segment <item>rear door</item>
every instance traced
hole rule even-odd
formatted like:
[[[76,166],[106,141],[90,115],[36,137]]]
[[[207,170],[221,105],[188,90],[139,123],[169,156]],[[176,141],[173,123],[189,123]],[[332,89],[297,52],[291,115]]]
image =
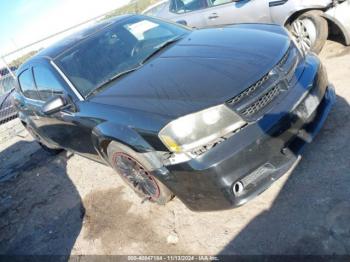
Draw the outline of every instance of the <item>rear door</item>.
[[[202,28],[207,26],[206,20],[203,15],[203,11],[209,7],[207,0],[171,0],[169,7],[169,11],[166,18],[178,23],[186,25],[193,28]]]
[[[206,20],[207,25],[210,26],[227,25],[237,23],[270,23],[271,21],[269,10],[269,4],[267,0],[243,0],[239,1],[229,0],[208,0],[210,7],[205,10],[204,16]]]

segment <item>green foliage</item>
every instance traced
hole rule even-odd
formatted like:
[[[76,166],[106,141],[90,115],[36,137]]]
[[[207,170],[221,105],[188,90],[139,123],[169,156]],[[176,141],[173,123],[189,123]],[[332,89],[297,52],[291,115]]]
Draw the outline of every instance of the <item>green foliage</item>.
[[[27,60],[33,56],[38,52],[41,50],[36,50],[34,51],[29,52],[22,56],[12,61],[9,65],[11,67],[16,66],[14,67],[18,67]]]
[[[116,16],[125,14],[129,14],[140,13],[148,7],[158,2],[160,0],[132,0],[131,3],[125,6],[120,8],[113,11],[104,18],[107,19]]]

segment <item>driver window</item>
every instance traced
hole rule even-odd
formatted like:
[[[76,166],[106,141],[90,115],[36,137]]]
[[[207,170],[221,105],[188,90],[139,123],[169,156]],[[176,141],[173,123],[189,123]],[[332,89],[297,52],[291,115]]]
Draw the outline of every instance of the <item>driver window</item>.
[[[207,0],[173,0],[171,4],[170,9],[172,12],[180,14],[194,11],[204,9],[208,7],[208,3]]]
[[[37,87],[38,92],[40,96],[42,101],[47,101],[54,96],[63,94],[64,89],[60,83],[49,69],[46,68],[41,66],[38,66],[33,68],[35,82]]]

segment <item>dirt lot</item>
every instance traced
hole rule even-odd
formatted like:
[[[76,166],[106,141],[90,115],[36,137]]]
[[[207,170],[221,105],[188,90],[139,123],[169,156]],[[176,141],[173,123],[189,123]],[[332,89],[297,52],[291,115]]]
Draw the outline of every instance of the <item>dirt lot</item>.
[[[285,176],[277,182],[267,191],[257,198],[241,208],[222,212],[195,213],[190,211],[177,199],[163,207],[141,202],[122,182],[111,169],[78,156],[64,153],[54,157],[48,155],[27,135],[14,138],[0,145],[0,177],[11,178],[0,183],[0,253],[15,254],[272,254],[350,254],[350,85],[350,49],[330,41],[322,54],[322,58],[328,69],[329,77],[336,87],[338,100],[323,129],[313,144],[309,145],[300,164],[292,174]]]

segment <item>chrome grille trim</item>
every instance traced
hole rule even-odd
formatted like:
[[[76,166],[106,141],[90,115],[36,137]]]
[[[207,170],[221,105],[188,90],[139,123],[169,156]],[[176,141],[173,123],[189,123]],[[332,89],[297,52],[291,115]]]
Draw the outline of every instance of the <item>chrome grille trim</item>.
[[[232,105],[236,104],[243,99],[243,98],[248,96],[264,84],[270,77],[269,73],[267,74],[257,82],[253,85],[251,86],[240,94],[231,100],[227,102]]]
[[[298,50],[292,42],[286,51],[286,52],[273,69],[253,85],[235,97],[228,101],[227,100],[228,105],[240,115],[248,121],[254,121],[255,118],[260,116],[265,112],[263,109],[284,92],[288,90],[293,83],[294,76],[297,68],[301,61]]]
[[[286,63],[290,55],[293,45],[291,45],[288,49],[286,53],[282,58],[278,64],[277,63],[277,67],[278,67],[282,68]]]
[[[266,93],[262,96],[255,102],[248,107],[241,111],[241,115],[242,114],[247,117],[249,117],[254,114],[259,112],[259,111],[273,101],[275,97],[276,97],[280,94],[281,90],[280,86],[278,85],[277,85],[272,88]]]

